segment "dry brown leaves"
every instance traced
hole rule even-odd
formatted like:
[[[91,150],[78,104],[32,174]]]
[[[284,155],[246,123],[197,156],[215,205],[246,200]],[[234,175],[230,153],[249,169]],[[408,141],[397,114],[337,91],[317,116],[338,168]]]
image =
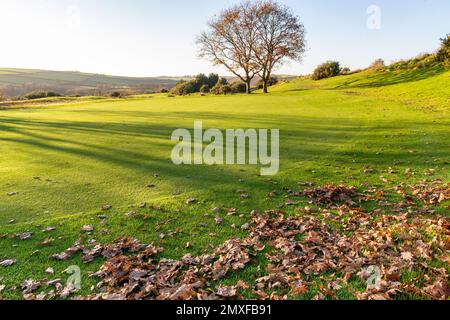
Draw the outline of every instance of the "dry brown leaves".
[[[426,183],[422,183],[417,185],[410,186],[410,189],[413,195],[420,201],[427,205],[434,205],[442,203],[450,200],[450,184],[442,184],[442,181],[436,180],[430,185]]]
[[[284,213],[272,211],[253,216],[253,235],[267,241],[269,245],[279,250],[268,257],[272,264],[270,274],[258,281],[258,290],[271,290],[274,286],[290,288],[291,293],[295,293],[305,284],[301,281],[306,274],[319,276],[329,272],[340,276],[335,283],[327,289],[326,295],[333,297],[333,289],[339,288],[353,276],[358,275],[365,281],[364,270],[372,266],[380,270],[379,284],[363,293],[354,293],[359,299],[390,299],[400,292],[424,296],[435,299],[446,299],[449,295],[448,276],[445,268],[433,268],[429,264],[432,260],[445,262],[448,258],[450,239],[447,219],[437,217],[433,218],[415,217],[409,220],[407,215],[399,216],[376,215],[366,214],[362,211],[341,207],[338,215],[330,215],[324,212],[324,217],[305,215],[290,217],[285,217]],[[412,270],[419,271],[426,275],[410,282],[400,283],[401,274]],[[351,214],[349,221],[339,230],[331,229],[328,225],[342,222],[342,216]],[[299,236],[303,236],[301,240],[297,240]],[[419,283],[425,281],[424,285]]]
[[[130,238],[119,238],[115,243],[106,245],[94,244],[94,246],[86,246],[81,244],[81,240],[79,240],[71,247],[60,253],[54,254],[51,257],[56,260],[67,260],[71,258],[78,253],[83,253],[82,261],[86,263],[92,262],[96,257],[102,256],[106,258],[112,258],[121,255],[125,252],[135,253],[141,250],[145,249],[146,245],[140,244],[138,240]]]
[[[130,299],[134,300],[144,299],[167,300],[213,299],[237,297],[237,290],[245,285],[241,284],[233,287],[219,287],[215,293],[210,287],[210,282],[225,278],[230,272],[242,269],[250,262],[252,250],[258,250],[261,246],[257,240],[250,240],[230,239],[211,253],[195,257],[187,253],[181,260],[171,260],[163,259],[156,261],[153,257],[163,249],[152,245],[139,248],[135,255],[130,256],[122,255],[115,255],[107,261],[96,275],[104,280],[97,286],[103,293],[89,297],[89,299]]]
[[[239,298],[238,290],[250,287],[242,282],[234,286],[220,286],[214,291],[209,282],[225,278],[231,272],[245,268],[252,258],[251,252],[264,251],[264,246],[259,240],[266,242],[273,249],[266,255],[270,263],[266,270],[266,276],[256,279],[252,287],[254,293],[261,299],[287,299],[289,295],[303,295],[309,288],[308,276],[335,275],[335,280],[329,282],[327,287],[321,286],[317,299],[328,297],[337,298],[337,292],[353,277],[358,277],[367,282],[371,274],[367,270],[374,265],[379,271],[379,283],[374,287],[368,287],[365,292],[354,292],[358,299],[391,299],[400,293],[411,294],[434,299],[445,299],[449,297],[448,275],[445,269],[432,267],[428,262],[448,259],[449,239],[449,221],[443,218],[416,218],[408,219],[407,215],[399,216],[376,216],[343,206],[335,216],[323,210],[322,217],[309,215],[286,216],[282,211],[254,212],[250,227],[250,237],[243,240],[233,239],[226,242],[212,253],[199,256],[186,255],[180,260],[153,260],[155,255],[163,250],[149,245],[133,256],[116,255],[105,263],[98,274],[103,280],[98,287],[103,293],[88,298],[95,299],[157,299],[161,300],[196,299],[220,299]],[[401,283],[402,272],[420,271],[424,277]],[[328,224],[341,221],[344,215],[351,216],[341,230],[332,230]]]
[[[359,299],[393,299],[401,294],[433,299],[448,299],[450,294],[449,277],[446,269],[435,265],[449,265],[450,235],[450,222],[448,218],[435,215],[423,215],[421,210],[412,211],[409,197],[415,197],[428,207],[449,200],[449,186],[436,181],[430,185],[422,184],[410,187],[412,195],[407,195],[404,187],[396,188],[406,201],[392,206],[392,212],[388,207],[366,212],[361,208],[354,208],[357,202],[372,200],[384,202],[384,192],[375,189],[370,192],[373,196],[358,194],[353,187],[328,185],[307,190],[303,193],[314,203],[325,208],[314,211],[306,210],[296,215],[288,215],[281,211],[252,212],[252,220],[242,228],[249,231],[249,237],[242,239],[234,238],[227,241],[211,253],[198,256],[186,255],[179,260],[157,259],[156,255],[164,249],[150,245],[143,245],[133,239],[120,239],[111,245],[96,245],[88,248],[77,243],[62,253],[52,256],[56,259],[63,260],[81,252],[86,263],[101,255],[108,260],[95,275],[102,279],[97,288],[101,293],[85,298],[100,300],[129,299],[133,300],[146,299],[164,300],[217,299],[241,298],[239,291],[248,288],[260,299],[284,299],[305,294],[315,279],[325,279],[314,299],[338,298],[338,291],[347,286],[349,280],[359,279],[368,284],[365,291],[352,293]],[[240,281],[234,286],[220,286],[215,289],[213,283],[226,278],[231,272],[246,268],[256,254],[265,250],[269,263],[263,275],[250,284]],[[412,278],[404,274],[421,274]]]
[[[322,187],[316,187],[312,189],[308,189],[304,191],[304,195],[311,199],[311,203],[319,205],[324,205],[329,206],[338,203],[346,204],[350,206],[355,205],[354,198],[358,195],[355,187],[349,187],[342,185],[334,185],[330,184]]]
[[[17,260],[13,259],[5,259],[7,260],[0,261],[0,266],[5,267],[9,267],[15,264],[16,262],[17,264]]]

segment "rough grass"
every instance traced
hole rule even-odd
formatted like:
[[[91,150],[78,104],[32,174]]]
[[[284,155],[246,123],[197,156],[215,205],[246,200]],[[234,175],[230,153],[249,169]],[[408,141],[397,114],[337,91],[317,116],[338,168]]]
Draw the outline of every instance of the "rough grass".
[[[271,94],[238,95],[225,97],[201,96],[169,98],[164,95],[144,96],[118,100],[92,101],[61,106],[34,106],[23,109],[0,110],[0,259],[17,258],[17,264],[0,270],[0,281],[6,286],[4,298],[22,298],[20,285],[25,279],[66,278],[61,272],[71,265],[78,265],[82,268],[83,284],[82,293],[88,294],[94,281],[87,274],[97,270],[102,260],[84,266],[78,257],[65,262],[55,262],[48,255],[66,250],[80,237],[106,242],[121,236],[135,237],[144,242],[162,244],[165,249],[163,256],[177,258],[187,252],[197,254],[234,236],[245,236],[239,227],[249,220],[249,214],[254,209],[263,210],[275,208],[286,200],[280,191],[273,199],[266,196],[269,192],[298,187],[298,182],[312,181],[317,184],[342,183],[360,188],[364,185],[386,186],[379,178],[384,175],[394,185],[403,182],[414,182],[428,177],[429,169],[433,169],[434,177],[449,181],[450,135],[449,98],[450,94],[450,73],[436,66],[432,69],[378,74],[366,72],[317,82],[301,79],[277,86]],[[178,128],[192,128],[195,120],[202,120],[205,128],[277,128],[281,130],[281,172],[272,178],[258,176],[259,166],[174,166],[169,159],[174,144],[170,141],[171,132]],[[253,266],[227,280],[248,279],[258,276],[258,264],[267,264],[266,258],[262,255]],[[241,216],[222,216],[224,223],[215,225],[213,207],[237,208]],[[406,178],[403,174],[389,174],[390,167],[401,173],[410,167],[416,175]],[[13,235],[33,230],[34,236],[21,242]],[[90,237],[81,231],[81,227],[88,224],[96,228]],[[38,245],[48,236],[55,240],[49,247]],[[353,297],[347,287],[338,296],[345,299]],[[312,298],[318,289],[312,286],[303,298]],[[98,214],[109,216],[108,224],[102,225]],[[176,230],[182,233],[160,239],[160,233],[168,234]],[[198,198],[199,204],[186,205],[187,198]],[[99,208],[108,203],[114,207],[105,213]],[[45,273],[47,267],[55,268],[55,276],[50,276]],[[49,234],[41,232],[49,225],[57,228]],[[245,190],[251,198],[241,199],[239,190]],[[448,215],[448,208],[440,207],[437,212]],[[349,286],[356,288],[364,285],[356,280]],[[306,197],[296,206],[303,207],[307,205]],[[147,209],[138,208],[141,202],[147,202]],[[185,242],[192,242],[193,248],[185,249]],[[137,212],[133,217],[126,216],[129,211]],[[17,192],[16,196],[7,196],[11,192]],[[293,213],[295,206],[286,209]],[[317,288],[323,280],[317,279]]]

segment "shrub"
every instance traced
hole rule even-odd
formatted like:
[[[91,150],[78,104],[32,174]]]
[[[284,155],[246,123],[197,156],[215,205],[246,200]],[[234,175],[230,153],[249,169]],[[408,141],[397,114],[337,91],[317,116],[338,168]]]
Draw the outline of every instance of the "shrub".
[[[186,95],[199,91],[196,91],[196,85],[195,81],[185,82],[187,81],[180,81],[175,87],[171,89],[170,93],[176,95]]]
[[[433,66],[439,60],[438,56],[440,55],[437,53],[435,54],[423,53],[412,59],[406,60],[400,60],[393,63],[385,69],[389,71],[402,70],[415,70],[419,69],[426,68]]]
[[[200,93],[205,94],[210,92],[210,88],[208,84],[203,84],[205,85],[202,85],[200,89]]]
[[[50,97],[57,97],[62,96],[59,94],[54,92],[38,91],[34,91],[25,95],[25,99],[31,100],[36,99],[38,99]]]
[[[200,90],[203,85],[207,85],[210,86],[210,78],[204,74],[198,74],[195,78],[194,80],[190,81],[190,86],[192,86],[192,87],[190,91],[193,91],[189,93],[200,92]]]
[[[115,91],[111,93],[110,96],[110,97],[114,98],[118,98],[122,97],[122,93],[117,91]]]
[[[208,77],[208,82],[207,84],[209,87],[210,88],[214,87],[218,82],[219,80],[219,75],[214,73],[210,73]]]
[[[222,85],[228,85],[229,83],[227,79],[222,77],[222,78],[219,79],[216,84],[224,86]]]
[[[173,95],[182,95],[183,89],[184,89],[185,81],[180,81],[170,90],[170,94]]]
[[[390,65],[389,68],[391,70],[400,70],[407,69],[408,65],[407,61],[401,60],[399,60]]]
[[[277,78],[275,77],[271,77],[268,81],[267,86],[268,84],[268,87],[275,85],[279,82]],[[257,87],[259,89],[263,89],[263,85],[264,85],[262,78],[259,82],[258,80]]]
[[[319,80],[332,77],[337,76],[340,74],[341,70],[339,62],[333,61],[327,61],[327,62],[320,65],[316,68],[312,76],[313,81],[314,80]]]
[[[188,95],[197,92],[199,92],[200,88],[197,82],[194,80],[195,81],[190,81],[185,84],[183,93],[184,95]]]
[[[221,93],[222,87],[223,86],[218,83],[213,87],[211,88],[210,93],[216,95],[222,94]]]
[[[160,90],[160,93],[168,93],[169,91],[165,88],[164,88]]]
[[[47,93],[47,97],[60,97],[61,95],[61,94],[54,92],[50,91],[48,92]]]
[[[418,59],[417,66],[419,68],[426,68],[431,66],[436,63],[437,58],[437,54],[424,54],[415,59]]]
[[[449,34],[445,36],[447,37],[442,38],[441,41],[441,46],[437,53],[437,60],[444,63],[445,66],[449,67],[450,65],[450,34]]]
[[[351,68],[346,67],[342,69],[340,73],[342,75],[350,75],[352,73],[350,69]]]
[[[186,95],[199,92],[202,92],[201,90],[204,86],[204,90],[206,87],[210,88],[214,87],[216,84],[220,83],[220,85],[224,85],[229,84],[227,80],[223,78],[219,79],[219,75],[212,73],[208,76],[204,74],[199,74],[192,80],[187,82],[183,80],[177,83],[177,84],[170,92],[175,95]]]
[[[233,91],[230,85],[223,85],[221,88],[221,93],[225,95],[227,95],[233,93]]]
[[[381,69],[385,67],[385,63],[383,59],[375,59],[377,60],[373,61],[369,67],[369,69],[373,69],[376,70]]]
[[[211,89],[210,93],[216,95],[225,95],[233,93],[233,90],[231,86],[227,84],[223,85],[222,85],[219,83],[218,83]]]
[[[247,87],[245,83],[238,81],[237,82],[233,82],[230,86],[231,89],[233,93],[246,93],[247,91]]]

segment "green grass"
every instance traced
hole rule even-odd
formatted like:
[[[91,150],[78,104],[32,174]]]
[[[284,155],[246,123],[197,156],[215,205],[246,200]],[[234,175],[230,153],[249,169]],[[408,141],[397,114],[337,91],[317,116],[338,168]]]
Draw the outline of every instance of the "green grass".
[[[66,262],[54,262],[48,255],[67,249],[81,236],[107,242],[124,235],[135,237],[144,242],[160,243],[165,247],[164,257],[179,257],[188,251],[198,253],[233,236],[245,236],[242,231],[231,228],[232,223],[239,226],[248,221],[251,210],[273,209],[284,202],[283,194],[271,199],[266,196],[270,191],[286,188],[298,189],[298,181],[312,181],[318,184],[339,182],[360,187],[364,183],[381,186],[380,175],[393,181],[392,186],[406,180],[403,174],[388,174],[390,166],[401,173],[410,167],[417,174],[406,181],[413,182],[425,178],[427,169],[433,169],[436,177],[449,181],[450,138],[450,72],[436,67],[430,69],[379,74],[366,72],[317,82],[301,79],[275,87],[271,94],[238,95],[221,97],[199,96],[169,98],[164,95],[145,96],[114,100],[89,100],[78,104],[35,106],[19,109],[0,110],[0,237],[0,258],[15,258],[19,262],[12,267],[0,269],[0,278],[8,288],[19,285],[27,278],[39,279],[49,277],[44,272],[47,267],[55,267],[56,277],[67,277],[59,273],[70,265],[80,264],[83,274],[83,293],[89,293],[89,286],[96,282],[87,278],[88,272],[97,270],[102,261],[83,266],[78,257]],[[195,120],[203,120],[204,128],[276,128],[281,130],[281,172],[272,178],[258,176],[259,166],[174,166],[169,159],[174,145],[170,140],[171,133],[178,128],[192,128]],[[229,217],[221,213],[224,223],[216,227],[212,211],[214,207],[238,209],[242,216]],[[232,279],[249,279],[257,274],[256,265]],[[12,236],[26,231],[36,232],[31,239],[23,242]],[[90,238],[79,230],[85,224],[95,225],[96,230]],[[158,234],[178,230],[182,232],[178,236],[161,240]],[[20,290],[8,290],[3,293],[6,298],[21,298]],[[38,246],[47,237],[55,238],[54,243],[48,247]],[[242,200],[236,190],[246,190],[251,198]],[[110,216],[107,225],[102,225],[98,213]],[[49,226],[57,227],[56,231],[45,235],[41,230]],[[200,201],[195,205],[186,205],[185,200],[193,197]],[[114,208],[106,213],[99,209],[106,203]],[[146,209],[137,208],[142,201],[149,203]],[[129,211],[137,211],[137,217],[126,217]],[[185,249],[184,244],[189,241],[194,245],[192,249]],[[350,298],[349,292],[343,290],[341,298]],[[372,174],[362,173],[367,166],[373,170]],[[305,206],[308,202],[304,198],[298,206]],[[17,196],[7,196],[8,192],[17,192]],[[448,213],[448,209],[440,208],[439,212]],[[308,293],[306,298],[314,296],[314,291]],[[263,256],[258,262],[265,264]],[[147,188],[150,183],[157,187]]]

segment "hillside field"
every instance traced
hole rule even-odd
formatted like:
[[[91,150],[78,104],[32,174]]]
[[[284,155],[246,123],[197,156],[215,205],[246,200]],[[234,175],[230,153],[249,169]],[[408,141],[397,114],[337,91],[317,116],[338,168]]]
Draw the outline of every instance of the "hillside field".
[[[85,242],[94,239],[100,243],[109,243],[122,236],[134,237],[144,243],[154,243],[165,248],[157,257],[179,259],[186,253],[197,255],[221,244],[233,237],[247,237],[249,228],[240,228],[251,220],[251,211],[282,210],[290,215],[325,209],[304,195],[293,196],[291,192],[328,184],[355,186],[360,193],[373,187],[383,191],[374,201],[360,204],[368,211],[381,207],[387,215],[409,213],[411,218],[424,205],[402,207],[396,212],[391,205],[381,206],[379,201],[399,202],[400,196],[393,187],[440,179],[444,184],[450,182],[450,73],[438,65],[427,69],[378,73],[370,71],[315,82],[301,78],[274,86],[268,96],[258,93],[251,95],[169,97],[165,94],[134,96],[124,99],[87,99],[52,105],[9,106],[0,110],[0,261],[13,258],[17,262],[7,267],[0,267],[0,294],[5,298],[23,298],[22,284],[26,279],[67,278],[62,272],[71,265],[79,265],[82,272],[82,295],[88,295],[98,280],[88,274],[98,270],[105,260],[99,257],[89,264],[82,263],[80,253],[65,261],[55,261],[50,255],[65,251],[80,238]],[[169,160],[174,143],[170,141],[171,133],[180,127],[192,130],[195,120],[202,120],[204,128],[255,128],[280,129],[280,173],[272,177],[258,176],[260,166],[176,166]],[[267,256],[270,244],[247,267],[214,284],[234,285],[239,278],[249,283],[265,274],[265,267],[271,264]],[[321,287],[339,275],[332,272],[306,275],[304,292],[291,293],[296,299],[309,299],[323,293]],[[347,284],[340,284],[328,298],[355,299],[355,293],[364,291],[365,283],[355,275]],[[449,218],[450,204],[446,201],[435,206],[425,216]],[[413,268],[402,272],[399,282],[405,283],[423,273],[421,269]],[[432,259],[429,264],[450,272],[449,260]],[[401,292],[396,299],[425,298],[417,293]],[[246,297],[256,297],[251,289],[241,292]],[[340,228],[324,218],[330,228]],[[32,232],[31,237],[20,238],[25,232]],[[82,230],[83,226],[93,226],[93,231]],[[54,275],[46,272],[48,267],[54,268]],[[49,232],[43,232],[48,227],[56,228]]]
[[[114,76],[73,71],[56,71],[29,69],[11,68],[0,68],[0,102],[2,97],[2,93],[8,97],[15,97],[27,94],[31,92],[40,90],[51,91],[64,95],[79,95],[83,96],[94,95],[107,95],[115,90],[131,94],[136,93],[158,92],[162,89],[170,89],[176,85],[180,80],[191,80],[194,76],[176,77],[163,76],[157,77],[136,77]],[[281,80],[290,80],[296,77],[289,75],[277,75],[276,77]],[[239,80],[235,77],[226,77],[231,82]],[[259,80],[259,77],[255,77],[252,84],[256,84]]]
[[[0,68],[0,89],[8,96],[16,96],[23,95],[35,90],[45,90],[54,91],[63,94],[77,94],[84,95],[97,93],[101,91],[105,92],[113,90],[120,90],[129,92],[138,91],[144,92],[147,91],[157,91],[163,88],[170,88],[183,78],[165,77],[147,77],[143,78],[133,77],[113,76],[73,71],[57,71],[9,68]]]

